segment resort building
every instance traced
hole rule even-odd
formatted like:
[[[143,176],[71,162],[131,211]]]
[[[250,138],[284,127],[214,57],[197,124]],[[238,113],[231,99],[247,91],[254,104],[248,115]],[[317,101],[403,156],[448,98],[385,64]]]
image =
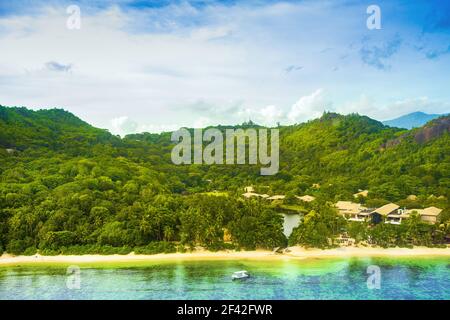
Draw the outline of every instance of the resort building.
[[[369,192],[368,190],[363,190],[357,193],[353,194],[354,198],[358,198],[359,196],[363,197],[367,197]]]
[[[258,197],[265,198],[269,198],[269,195],[265,194],[260,194],[252,192],[247,192],[243,194],[242,194],[245,198]]]
[[[309,195],[305,195],[303,196],[296,196],[296,198],[302,201],[307,202],[311,202],[315,200],[315,197]]]
[[[409,218],[409,214],[405,211],[401,209],[399,209],[397,213],[393,213],[388,215],[385,219],[385,223],[396,224],[398,225],[402,223],[402,220]]]
[[[245,193],[241,195],[247,198],[257,197],[265,199],[269,198],[269,195],[265,194],[260,194],[256,193],[254,188],[252,187],[254,186],[248,186],[244,188],[245,192]]]
[[[387,224],[388,223],[398,224],[399,218],[397,217],[400,212],[398,211],[400,207],[392,202],[381,207],[374,210],[370,213],[371,218],[373,223],[379,223],[383,221],[383,218]]]
[[[358,203],[354,203],[350,201],[338,201],[335,205],[338,210],[340,215],[344,216],[346,218],[350,221],[358,221],[360,222],[365,221],[370,213],[370,210],[369,210]]]
[[[259,197],[259,194],[251,192],[247,192],[243,194],[242,194],[245,198],[258,197]]]
[[[266,198],[269,200],[283,200],[285,197],[285,195],[275,195],[270,197]]]
[[[255,190],[254,189],[252,186],[248,186],[244,188],[244,191],[247,193],[254,193]]]
[[[432,206],[424,209],[423,210],[420,214],[422,221],[423,221],[433,224],[437,223],[438,217],[442,211],[442,209],[438,208]]]
[[[428,207],[424,209],[412,209],[406,210],[406,214],[409,216],[411,214],[415,212],[420,215],[422,221],[432,224],[435,224],[438,220],[439,215],[442,211],[442,209],[438,208],[431,206],[433,207]]]
[[[435,207],[430,207],[423,209],[403,209],[399,206],[393,203],[387,204],[379,208],[373,210],[364,207],[360,204],[349,201],[338,201],[335,205],[338,210],[340,215],[344,216],[348,220],[361,222],[370,220],[372,223],[377,224],[381,222],[392,224],[400,225],[404,220],[409,218],[412,213],[416,212],[420,217],[422,221],[432,224],[435,224],[438,220],[439,215],[443,210]]]

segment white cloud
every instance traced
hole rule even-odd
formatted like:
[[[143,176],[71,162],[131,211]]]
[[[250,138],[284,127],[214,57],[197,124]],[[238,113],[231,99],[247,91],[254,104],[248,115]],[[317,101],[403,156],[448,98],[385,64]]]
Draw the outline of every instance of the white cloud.
[[[118,117],[111,120],[111,131],[113,134],[124,135],[135,132],[138,127],[138,123],[131,119],[126,116],[120,116],[122,117]]]
[[[331,104],[326,98],[323,89],[318,89],[309,95],[301,97],[291,108],[288,114],[288,119],[294,123],[298,123],[306,121],[320,116],[325,111],[330,111]]]
[[[284,112],[279,108],[274,105],[270,105],[263,108],[259,111],[259,117],[257,118],[260,118],[262,123],[266,125],[273,126],[277,124],[277,122],[282,122],[285,118]]]
[[[137,132],[147,132],[151,133],[170,132],[180,129],[180,126],[176,124],[151,124],[147,125],[140,125],[136,131]]]
[[[364,115],[370,115],[376,110],[377,110],[375,102],[372,98],[369,97],[365,94],[361,94],[357,99],[352,101],[346,102],[341,105],[337,108],[337,111],[344,114],[354,113],[358,113]]]
[[[195,128],[203,128],[213,124],[213,121],[210,119],[206,117],[201,117],[196,120],[195,121],[192,127]]]
[[[204,41],[209,41],[226,37],[232,35],[232,27],[230,26],[218,26],[220,27],[216,27],[210,28],[204,27],[196,29],[191,32],[191,38],[195,40]]]
[[[210,5],[194,7],[187,2],[138,11],[114,6],[96,10],[87,10],[88,3],[81,5],[81,30],[68,30],[66,26],[67,14],[64,7],[45,7],[36,15],[0,16],[0,104],[5,105],[23,105],[34,108],[51,107],[63,107],[96,126],[107,128],[116,133],[121,134],[134,130],[156,131],[202,124],[236,124],[250,119],[265,125],[308,120],[331,108],[331,100],[344,111],[366,113],[370,115],[387,116],[405,107],[398,105],[392,111],[370,101],[351,101],[361,92],[366,92],[367,97],[374,96],[386,106],[392,101],[418,95],[428,95],[432,101],[445,101],[449,96],[448,64],[444,58],[424,62],[423,67],[418,66],[415,59],[404,59],[403,50],[397,53],[400,66],[393,64],[392,72],[378,72],[361,64],[357,43],[353,49],[349,44],[361,38],[366,33],[366,28],[360,28],[361,12],[357,5],[340,6],[326,2],[307,1],[295,3],[272,3],[255,5],[240,3],[225,6],[214,2]],[[303,66],[299,72],[286,72],[287,66]],[[423,108],[439,108],[438,104],[422,102]],[[343,14],[350,18],[341,20]],[[337,66],[340,72],[332,72]],[[417,79],[412,85],[410,79]]]
[[[410,99],[405,99],[397,101],[384,107],[384,115],[380,114],[379,119],[384,120],[390,119],[393,117],[404,115],[404,114],[413,112],[420,111],[428,113],[435,113],[439,114],[444,113],[450,113],[450,103],[431,99],[427,97],[419,97],[417,98]]]
[[[48,70],[56,72],[70,72],[71,68],[72,70],[72,65],[70,64],[64,64],[54,61],[50,61],[46,63],[45,66]]]
[[[384,102],[386,103],[377,102],[373,97],[369,97],[365,94],[362,94],[357,100],[346,102],[337,108],[337,112],[344,114],[353,113],[357,113],[371,117],[378,120],[387,120],[410,113],[418,111],[434,114],[434,113],[441,114],[450,112],[450,103],[438,100],[433,100],[426,97],[421,97],[402,99],[391,102]]]
[[[174,131],[180,128],[180,126],[176,124],[141,124],[130,118],[126,116],[122,116],[110,120],[110,129],[111,133],[122,136],[133,133],[140,132],[158,133],[163,132],[167,132]]]

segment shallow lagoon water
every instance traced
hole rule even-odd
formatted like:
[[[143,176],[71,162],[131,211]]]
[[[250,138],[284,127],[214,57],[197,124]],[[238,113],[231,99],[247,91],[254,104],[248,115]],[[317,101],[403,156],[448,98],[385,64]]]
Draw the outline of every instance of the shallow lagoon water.
[[[220,261],[182,261],[148,262],[131,265],[126,263],[106,264],[92,266],[80,264],[80,289],[68,289],[66,283],[69,277],[66,273],[68,265],[53,265],[0,267],[0,299],[218,299],[358,299],[450,299],[450,262],[448,258],[416,258],[412,259],[362,258],[346,258],[344,259],[314,259],[298,260],[292,259],[264,261],[242,260]],[[367,268],[372,265],[379,266],[381,273],[380,289],[369,289],[367,283],[368,276]],[[231,281],[231,274],[239,270],[248,270],[252,277],[242,281]]]

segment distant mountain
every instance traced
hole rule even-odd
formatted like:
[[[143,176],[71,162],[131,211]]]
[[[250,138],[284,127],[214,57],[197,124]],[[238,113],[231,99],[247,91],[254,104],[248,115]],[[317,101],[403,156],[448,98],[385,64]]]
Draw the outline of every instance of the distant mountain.
[[[411,129],[416,127],[420,127],[424,125],[428,122],[446,114],[429,114],[422,112],[414,112],[409,114],[393,119],[381,122],[385,125],[392,127],[396,127],[400,128]]]

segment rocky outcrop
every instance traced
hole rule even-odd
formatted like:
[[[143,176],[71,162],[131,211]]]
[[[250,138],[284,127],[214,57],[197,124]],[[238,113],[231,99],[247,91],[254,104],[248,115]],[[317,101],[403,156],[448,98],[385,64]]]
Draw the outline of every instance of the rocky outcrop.
[[[402,135],[397,138],[386,141],[385,143],[381,145],[381,149],[391,148],[397,145],[407,138],[412,137],[415,142],[421,144],[425,143],[446,133],[450,132],[450,116],[444,116],[437,119],[431,121],[422,127],[409,131]]]
[[[450,116],[446,116],[434,120],[429,123],[414,133],[414,140],[418,143],[425,143],[436,137],[438,137],[447,132],[450,132]]]

